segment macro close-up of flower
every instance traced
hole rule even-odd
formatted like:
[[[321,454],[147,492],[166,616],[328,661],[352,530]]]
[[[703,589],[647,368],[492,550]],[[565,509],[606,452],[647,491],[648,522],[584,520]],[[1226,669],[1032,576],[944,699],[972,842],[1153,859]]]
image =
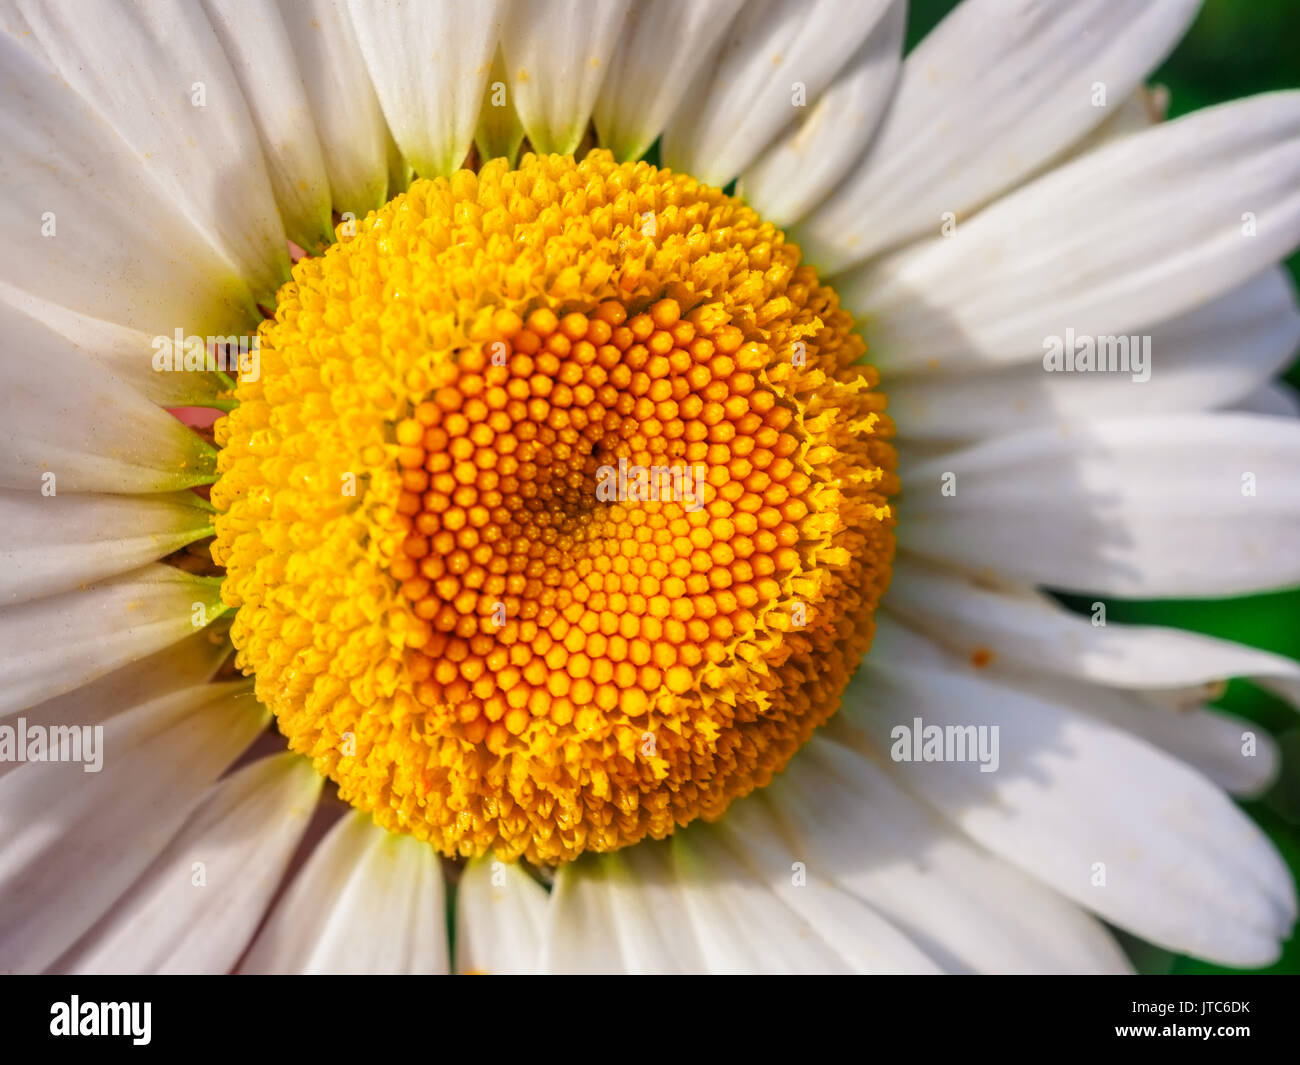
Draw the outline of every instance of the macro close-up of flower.
[[[1287,260],[1300,246],[1300,89],[1189,99],[1162,68],[1189,31],[1214,36],[1221,8],[1185,0],[557,0],[0,0],[0,155],[5,253],[0,259],[0,971],[11,973],[1100,973],[1300,969],[1292,939],[1300,842],[1300,623],[1300,404],[1287,376],[1300,343],[1300,306]]]

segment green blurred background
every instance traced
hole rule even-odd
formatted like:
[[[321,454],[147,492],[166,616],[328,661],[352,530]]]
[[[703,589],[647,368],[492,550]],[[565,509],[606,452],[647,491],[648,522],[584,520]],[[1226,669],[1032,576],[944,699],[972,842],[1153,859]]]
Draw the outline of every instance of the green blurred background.
[[[1150,81],[1167,86],[1172,93],[1170,117],[1254,93],[1300,87],[1300,0],[1206,0],[1191,30]],[[1296,590],[1241,599],[1208,601],[1106,601],[1109,620],[1175,626],[1242,642],[1300,660],[1300,591]],[[1291,707],[1245,681],[1233,681],[1216,705],[1256,722],[1276,738],[1283,751],[1283,770],[1276,784],[1262,798],[1240,804],[1274,841],[1300,884],[1300,718]],[[1176,956],[1125,937],[1124,942],[1142,972],[1191,974],[1235,972],[1191,958]],[[909,50],[956,5],[957,0],[910,0],[907,46]],[[1300,973],[1300,934],[1293,934],[1278,962],[1262,973]],[[1092,599],[1063,596],[1062,601],[1084,613]],[[1287,262],[1293,277],[1300,286],[1299,252]],[[1287,376],[1292,385],[1300,388],[1300,362],[1294,363]]]

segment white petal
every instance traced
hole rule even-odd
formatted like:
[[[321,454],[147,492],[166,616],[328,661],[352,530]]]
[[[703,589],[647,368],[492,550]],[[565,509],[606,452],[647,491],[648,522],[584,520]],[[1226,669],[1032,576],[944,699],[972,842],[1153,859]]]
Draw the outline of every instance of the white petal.
[[[1122,731],[1065,707],[953,673],[874,663],[835,721],[833,734],[880,756],[900,746],[918,716],[926,726],[998,726],[998,768],[989,773],[976,761],[889,761],[888,765],[914,793],[936,807],[978,842],[1112,923],[1159,945],[1227,965],[1261,966],[1274,960],[1295,919],[1295,890],[1288,871],[1262,832],[1217,788],[1183,764]]]
[[[128,663],[144,657],[178,641],[215,618],[222,610],[218,583],[160,564],[155,564],[79,589],[0,610],[0,716],[73,690]],[[201,609],[201,625],[194,624]]]
[[[1195,705],[1180,707],[1161,705],[1130,691],[1122,691],[1059,677],[1016,675],[999,675],[997,680],[1016,690],[1087,713],[1146,740],[1197,771],[1231,795],[1257,797],[1275,781],[1280,765],[1280,752],[1274,739],[1256,724],[1218,710]]]
[[[1232,409],[1275,417],[1292,418],[1300,418],[1300,398],[1293,387],[1283,382],[1275,382],[1262,386],[1233,405]]]
[[[28,725],[46,728],[74,721],[84,725],[102,724],[110,718],[161,697],[211,680],[232,649],[228,640],[211,630],[203,630],[145,658],[131,662],[85,685],[21,710]],[[12,771],[25,763],[0,760],[0,776]],[[0,718],[0,723],[14,725],[10,711]]]
[[[1276,266],[1216,300],[1150,328],[1148,380],[1134,380],[1134,372],[1045,372],[1040,359],[959,376],[908,376],[889,387],[889,410],[905,439],[965,440],[1051,424],[1057,421],[1199,410],[1232,405],[1262,387],[1289,362],[1300,343],[1300,313],[1287,271]],[[1132,338],[1125,338],[1127,348],[1135,351]]]
[[[959,225],[954,234],[854,270],[836,281],[845,305],[861,316],[878,365],[899,373],[1010,363],[1044,356],[1050,339],[1067,335],[1105,337],[1145,332],[1147,326],[1195,308],[1236,287],[1285,256],[1300,243],[1300,91],[1267,94],[1204,110],[1117,140],[1047,174]]]
[[[256,298],[268,303],[288,276],[289,262],[283,229],[270,186],[258,137],[237,78],[199,4],[108,5],[88,24],[83,12],[61,5],[19,0],[19,5],[53,68],[105,119],[166,194],[209,239],[216,250],[248,283]]]
[[[1021,671],[1056,674],[1111,687],[1150,689],[1191,687],[1233,677],[1270,677],[1290,692],[1291,701],[1300,706],[1300,662],[1230,641],[1172,628],[1108,623],[1070,612],[1047,597],[1033,593],[1013,595],[982,588],[965,578],[901,556],[896,562],[886,605],[964,661],[978,660]]]
[[[922,667],[929,666],[951,666],[952,656],[888,612],[881,610],[876,619],[875,629],[869,653],[889,661],[897,661]]]
[[[1098,717],[1128,731],[1175,756],[1233,795],[1256,797],[1277,779],[1281,758],[1277,743],[1254,723],[1203,704],[1220,696],[1226,684],[1220,680],[1174,689],[1119,689],[1054,673],[1033,673],[1013,657],[975,660],[966,652],[944,649],[904,623],[894,621],[886,611],[878,616],[878,632],[907,632],[914,644],[930,649],[931,656],[894,657],[892,646],[881,660],[911,665],[916,663],[944,670],[987,676],[995,682]],[[1286,680],[1262,679],[1256,682],[1285,698],[1295,698],[1295,684]]]
[[[933,963],[875,912],[833,885],[811,877],[804,887],[792,886],[792,859],[776,822],[759,808],[727,832],[698,824],[664,842],[650,842],[564,866],[557,873],[545,943],[546,970],[564,973],[654,973],[830,971],[864,970],[934,971]],[[725,827],[736,815],[737,803],[722,820]]]
[[[35,59],[43,64],[48,63],[44,51],[32,31],[29,23],[17,6],[17,0],[0,0],[0,32],[9,36]]]
[[[269,716],[253,697],[249,683],[205,684],[167,696],[106,721],[98,749],[103,762],[99,772],[84,772],[91,764],[31,762],[0,778],[0,956],[10,970],[29,971],[47,966],[98,920],[166,845],[220,774],[268,723]]]
[[[802,108],[827,88],[889,8],[891,0],[859,0],[848,6],[837,0],[759,0],[744,7],[728,31],[721,50],[686,89],[681,104],[663,133],[662,156],[665,165],[710,184],[724,186],[741,173],[782,130],[802,116]]]
[[[407,4],[384,0],[348,0],[353,27],[390,129],[403,154],[422,177],[446,176],[461,167],[468,153],[483,100],[484,88],[501,31],[505,0],[444,0],[435,4]]]
[[[412,836],[391,834],[375,826],[368,815],[355,810],[345,815],[322,841],[276,905],[239,968],[247,973],[445,973],[448,968],[443,879],[436,850]]]
[[[593,117],[601,146],[610,149],[619,161],[639,159],[658,137],[699,70],[712,59],[721,40],[744,0],[645,0],[632,6],[619,37],[617,49],[595,103]]]
[[[1083,138],[1071,146],[1055,165],[1075,158],[1123,136],[1142,131],[1167,119],[1171,95],[1167,87],[1159,85],[1149,87],[1141,85],[1117,106],[1107,108],[1108,117]],[[1050,169],[1053,164],[1048,163],[1044,170]]]
[[[53,969],[62,973],[200,973],[223,974],[232,970],[259,925],[311,817],[324,780],[300,754],[284,753],[252,763],[215,785],[182,829],[120,901]]]
[[[699,973],[707,970],[690,914],[686,909],[669,842],[645,842],[611,854],[595,855],[562,866],[556,875],[543,946],[546,972],[559,973]]]
[[[20,314],[0,315],[9,329],[0,356],[6,384],[0,395],[0,486],[33,491],[147,493],[178,489],[213,480],[216,453],[202,438],[105,370],[102,366],[39,323]]]
[[[383,114],[343,0],[279,0],[279,7],[306,90],[326,168],[334,210],[360,218],[386,201],[388,186],[387,130]]]
[[[939,966],[910,938],[874,908],[836,884],[830,877],[832,866],[808,865],[807,855],[787,843],[776,816],[760,796],[733,804],[714,828],[731,849],[770,890],[813,928],[817,935],[839,955],[854,972],[928,974],[941,972]],[[864,857],[859,848],[854,855],[844,855],[849,862]]]
[[[213,518],[197,496],[189,492],[152,496],[131,496],[75,494],[47,497],[38,492],[0,489],[0,605],[6,606],[60,592],[139,567],[210,533]]]
[[[207,406],[227,387],[217,374],[204,371],[158,371],[153,366],[154,354],[163,347],[141,331],[79,313],[0,280],[0,335],[8,334],[19,316],[35,320],[107,368],[109,372],[161,407]],[[45,355],[44,348],[38,358],[57,357]],[[64,346],[54,340],[53,349]]]
[[[455,971],[462,974],[533,974],[541,971],[542,938],[547,918],[548,898],[545,889],[528,875],[518,863],[482,858],[468,862],[457,889],[456,904]]]
[[[524,130],[506,89],[509,79],[504,57],[498,45],[493,59],[475,133],[475,144],[482,160],[504,157],[514,164],[524,137]]]
[[[835,973],[851,971],[849,966],[803,917],[776,896],[703,824],[689,832],[679,830],[670,838],[680,887],[706,970],[715,973]]]
[[[889,103],[900,66],[907,8],[904,2],[893,3],[836,79],[811,106],[807,115],[788,133],[764,151],[739,178],[737,192],[767,220],[778,226],[789,226],[817,206],[855,165],[861,165],[861,157]]]
[[[630,0],[529,0],[511,5],[501,41],[508,78],[508,93],[534,151],[541,153],[570,154],[577,148],[587,129],[594,103],[612,62]]]
[[[203,0],[204,10],[238,80],[263,149],[269,180],[289,237],[307,250],[333,239],[329,182],[309,100],[290,39],[274,0]]]
[[[222,335],[255,322],[259,316],[246,284],[172,200],[170,193],[93,108],[56,75],[5,34],[0,34],[0,92],[6,103],[0,111],[0,178],[7,193],[0,201],[0,226],[6,234],[7,254],[0,261],[0,281],[95,318],[117,323],[152,336],[170,336],[177,326],[199,336]]]
[[[815,870],[871,904],[948,971],[1005,973],[1124,972],[1129,966],[1112,938],[1096,920],[1049,889],[964,839],[957,831],[894,783],[877,765],[849,749],[816,735],[764,794],[785,822],[810,873]]]
[[[1101,0],[1038,4],[1028,0],[971,0],[958,6],[906,59],[891,108],[860,167],[798,228],[794,237],[817,267],[830,274],[922,234],[939,232],[943,214],[964,215],[1028,176],[1116,110],[1181,37],[1198,9],[1199,0],[1175,0],[1154,4],[1132,4]],[[1094,104],[1100,84],[1108,106]]]
[[[1209,597],[1241,594],[1300,583],[1300,430],[1296,422],[1245,414],[1211,413],[1108,421],[1014,434],[921,463],[902,474],[907,501],[899,543],[912,552],[980,576],[987,573],[1032,584],[1134,597]],[[955,476],[956,495],[941,495],[945,472]]]

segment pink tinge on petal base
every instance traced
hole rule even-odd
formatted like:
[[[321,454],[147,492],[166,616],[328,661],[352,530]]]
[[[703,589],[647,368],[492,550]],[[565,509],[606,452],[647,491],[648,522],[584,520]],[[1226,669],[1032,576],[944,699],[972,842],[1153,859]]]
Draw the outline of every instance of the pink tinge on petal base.
[[[169,412],[184,424],[192,428],[201,429],[207,428],[213,425],[217,419],[224,415],[222,410],[206,407],[187,406],[185,407],[169,408]]]

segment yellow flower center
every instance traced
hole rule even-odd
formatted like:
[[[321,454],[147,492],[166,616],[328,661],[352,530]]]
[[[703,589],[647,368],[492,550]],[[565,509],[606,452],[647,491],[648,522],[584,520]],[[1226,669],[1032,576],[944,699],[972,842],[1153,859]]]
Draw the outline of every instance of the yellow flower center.
[[[495,853],[549,864],[667,834],[766,783],[830,714],[871,638],[873,611],[887,583],[893,548],[894,457],[884,399],[850,318],[782,234],[734,198],[683,176],[595,151],[585,159],[528,155],[514,171],[500,159],[444,179],[418,181],[316,258],[299,261],[261,333],[261,376],[238,385],[238,407],[220,423],[215,560],[226,567],[224,602],[238,608],[231,639],[292,748],[310,755],[348,802],[452,855]]]

